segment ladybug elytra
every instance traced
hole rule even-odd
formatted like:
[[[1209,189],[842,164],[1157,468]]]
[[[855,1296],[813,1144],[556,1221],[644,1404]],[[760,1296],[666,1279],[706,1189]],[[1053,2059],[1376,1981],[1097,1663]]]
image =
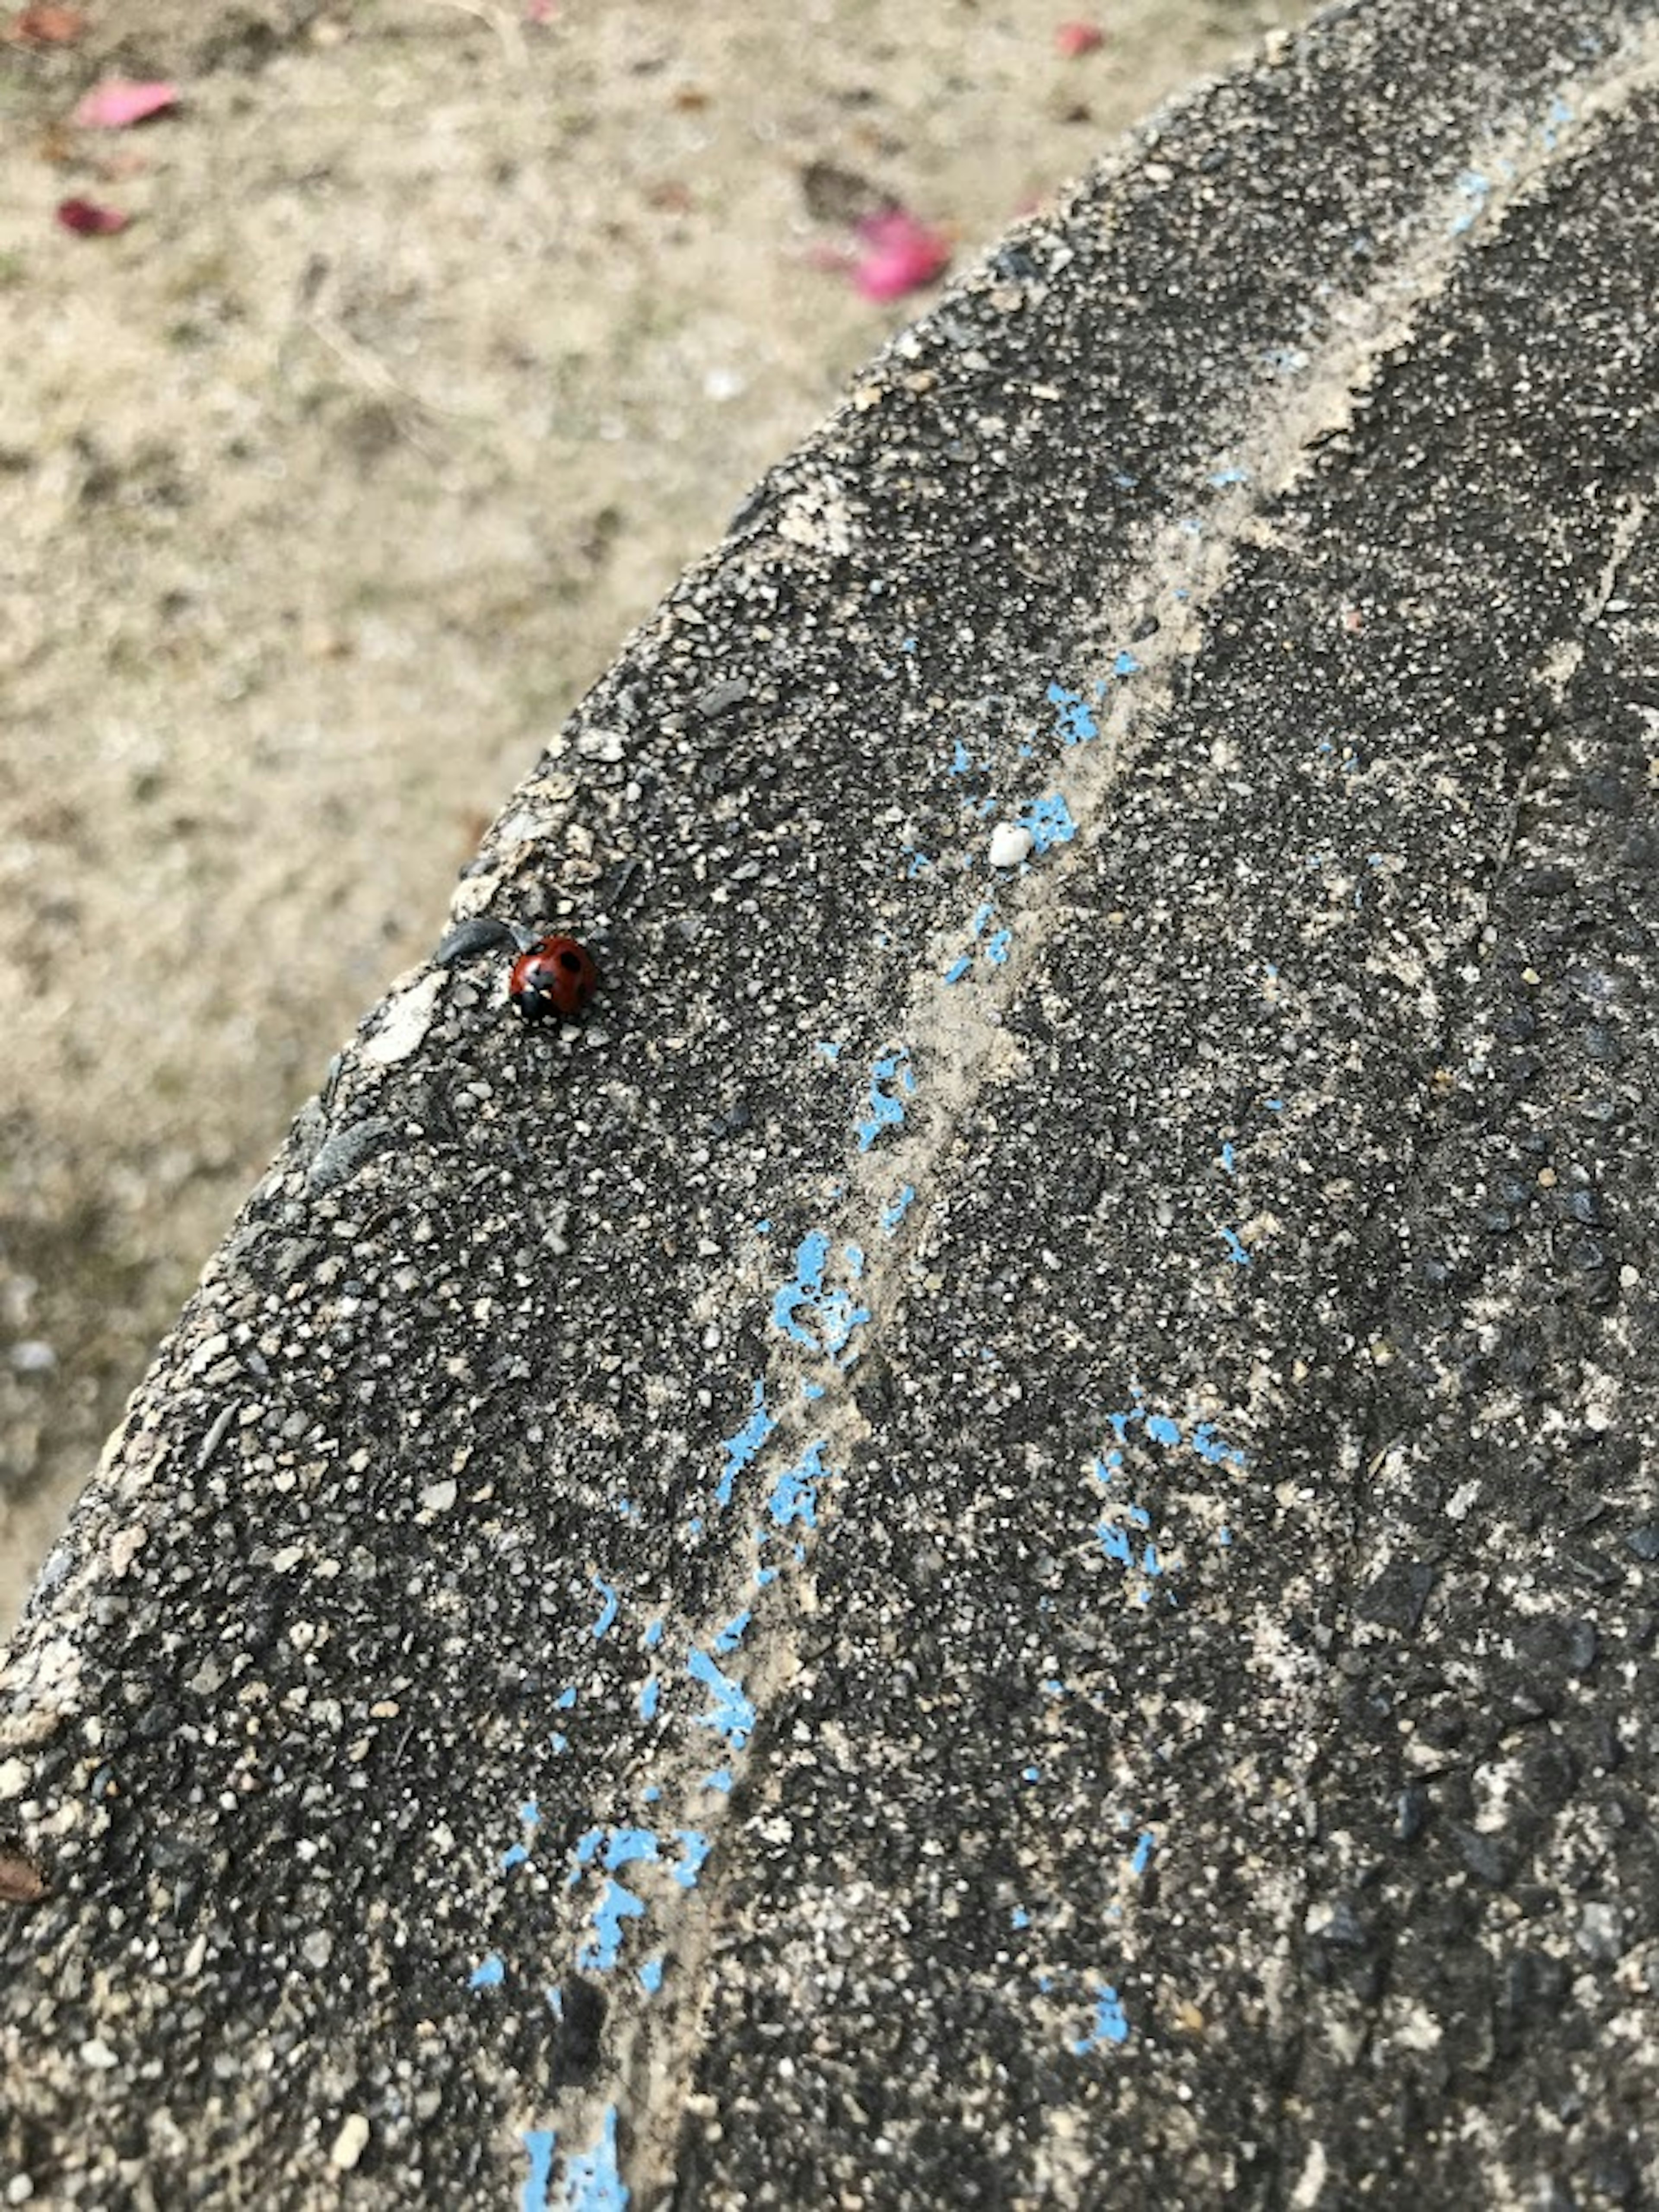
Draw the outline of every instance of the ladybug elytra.
[[[555,934],[542,938],[520,953],[513,964],[508,979],[508,994],[514,1006],[526,1021],[536,1024],[551,1015],[574,1019],[584,1011],[597,989],[599,979],[596,963],[587,949],[568,935]]]

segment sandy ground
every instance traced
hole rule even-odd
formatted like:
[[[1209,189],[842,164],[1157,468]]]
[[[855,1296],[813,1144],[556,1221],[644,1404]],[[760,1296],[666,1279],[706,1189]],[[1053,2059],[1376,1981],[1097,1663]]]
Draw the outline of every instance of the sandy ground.
[[[194,1274],[334,1048],[393,974],[430,946],[477,836],[570,707],[684,562],[714,539],[750,482],[822,415],[852,369],[930,295],[876,307],[821,262],[840,233],[803,178],[829,162],[948,228],[963,263],[1170,94],[1304,10],[1274,0],[1133,0],[1099,9],[1100,48],[1064,59],[1053,0],[830,0],[769,9],[740,1],[562,0],[556,10],[446,0],[326,7],[291,0],[204,9],[192,0],[90,0],[75,45],[0,46],[0,1630]],[[109,74],[179,82],[177,110],[118,135],[70,126],[79,97]],[[119,236],[74,237],[53,216],[71,195],[118,206],[134,218]]]

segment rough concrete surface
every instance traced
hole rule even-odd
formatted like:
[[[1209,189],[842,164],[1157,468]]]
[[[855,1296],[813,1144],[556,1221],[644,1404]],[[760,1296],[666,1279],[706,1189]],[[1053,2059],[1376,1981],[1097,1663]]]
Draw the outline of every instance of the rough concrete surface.
[[[971,255],[1168,92],[1291,13],[1283,0],[1121,0],[1097,51],[1066,60],[1048,1],[835,0],[768,9],[738,0],[575,0],[535,20],[502,1],[89,0],[77,43],[0,42],[0,1634],[134,1384],[333,1046],[398,972],[432,943],[455,871],[570,707],[762,472],[821,418],[851,371],[917,304],[872,305],[817,260],[844,237],[812,183],[827,168],[905,199]],[[77,130],[71,120],[87,87],[112,74],[178,83],[179,106],[137,131]],[[71,193],[116,204],[133,220],[121,236],[76,240],[52,216]],[[122,988],[87,998],[118,946]]]
[[[894,345],[631,641],[489,833],[455,916],[561,921],[595,943],[606,988],[586,1028],[547,1037],[504,1008],[504,955],[464,932],[370,1016],[240,1216],[45,1572],[4,1676],[1,2130],[15,2202],[746,2206],[1637,2205],[1659,2187],[1653,1466],[1659,535],[1654,520],[1659,29],[1648,6],[1384,1],[1341,10],[1176,114],[999,250]],[[1019,823],[1030,856],[993,870],[991,836]]]

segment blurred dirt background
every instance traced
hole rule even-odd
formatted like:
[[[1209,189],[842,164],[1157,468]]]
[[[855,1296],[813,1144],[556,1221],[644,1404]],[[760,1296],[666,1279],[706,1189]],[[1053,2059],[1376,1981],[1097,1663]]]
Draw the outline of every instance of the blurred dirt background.
[[[1063,52],[1066,0],[513,0],[253,1],[95,0],[24,15],[1,0],[0,344],[0,1634],[150,1352],[329,1054],[392,975],[435,941],[457,870],[542,744],[685,561],[715,540],[751,481],[814,424],[856,365],[933,294],[873,307],[831,267],[826,163],[946,228],[961,266],[1168,95],[1306,10],[1279,0],[1109,0],[1075,10],[1103,34],[1091,52]],[[177,81],[178,106],[132,131],[92,131],[69,120],[83,94],[107,76]],[[79,197],[131,216],[119,235],[72,235],[54,211]]]

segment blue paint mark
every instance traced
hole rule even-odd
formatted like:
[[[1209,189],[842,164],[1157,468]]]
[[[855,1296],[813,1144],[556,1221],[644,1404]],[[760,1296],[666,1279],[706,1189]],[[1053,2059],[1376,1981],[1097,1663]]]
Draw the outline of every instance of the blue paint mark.
[[[475,1989],[495,1987],[501,1984],[504,1978],[504,1964],[497,1954],[488,1954],[474,1969],[469,1981],[469,1988]]]
[[[751,1611],[744,1609],[734,1617],[720,1632],[714,1640],[712,1648],[716,1652],[727,1655],[738,1648],[752,1618]]]
[[[772,1310],[772,1323],[792,1340],[822,1356],[836,1357],[846,1348],[854,1329],[870,1319],[869,1309],[856,1304],[846,1289],[825,1289],[824,1278],[830,1238],[822,1231],[813,1231],[802,1241],[796,1255],[797,1277],[775,1292]],[[820,1334],[815,1336],[797,1317],[803,1308],[811,1313],[819,1324]],[[849,1253],[857,1254],[857,1247],[848,1247]]]
[[[1212,487],[1219,489],[1249,482],[1249,471],[1238,465],[1227,465],[1212,473],[1208,480]]]
[[[1097,1524],[1097,1533],[1107,1557],[1127,1568],[1133,1565],[1133,1547],[1125,1530],[1116,1524],[1103,1521]]]
[[[1232,1534],[1229,1527],[1223,1526],[1218,1532],[1218,1541],[1222,1547],[1230,1547],[1232,1542]]]
[[[1153,1831],[1143,1831],[1138,1840],[1131,1862],[1132,1871],[1137,1877],[1145,1875],[1153,1855],[1156,1841]]]
[[[890,1236],[896,1232],[916,1195],[915,1187],[908,1183],[884,1206],[880,1218],[881,1228]]]
[[[647,1721],[653,1720],[659,1709],[661,1686],[659,1678],[653,1673],[641,1686],[638,1699],[639,1717]]]
[[[567,2212],[626,2212],[631,2193],[620,2179],[617,2159],[617,2112],[614,2105],[606,2107],[602,2136],[592,2152],[569,2160],[566,2173]]]
[[[556,1700],[556,1709],[564,1711],[574,1708],[577,1701],[577,1691],[573,1686],[563,1690]]]
[[[970,772],[973,765],[970,753],[963,742],[958,738],[954,746],[950,771],[953,775],[962,775]]]
[[[596,1640],[603,1638],[616,1620],[618,1609],[618,1599],[615,1586],[606,1583],[596,1571],[592,1577],[592,1586],[600,1592],[605,1601],[599,1616],[592,1632]]]
[[[647,1626],[643,1639],[644,1647],[648,1650],[654,1650],[661,1644],[665,1630],[665,1620],[660,1616]]]
[[[981,905],[972,918],[970,925],[971,933],[976,937],[981,934],[985,927],[995,913],[994,902],[988,901]]]
[[[646,1908],[642,1899],[613,1879],[607,1879],[593,1912],[594,1941],[578,1953],[577,1965],[585,1971],[611,1972],[617,1962],[625,1921],[644,1917]]]
[[[1219,1232],[1227,1245],[1230,1257],[1233,1264],[1244,1267],[1251,1266],[1251,1255],[1232,1228],[1224,1226]]]
[[[970,972],[972,963],[970,957],[963,956],[957,958],[945,972],[944,978],[947,984],[957,984]]]
[[[753,1231],[754,1235],[763,1237],[769,1234],[772,1225],[769,1218],[763,1218],[754,1223]]]
[[[1181,1442],[1181,1431],[1179,1425],[1167,1416],[1159,1414],[1148,1417],[1146,1423],[1146,1433],[1150,1440],[1164,1446],[1174,1446]]]
[[[800,1384],[800,1395],[803,1401],[811,1403],[826,1395],[825,1385],[821,1382],[808,1379],[803,1379]]]
[[[706,1790],[729,1795],[733,1786],[733,1779],[730,1768],[721,1767],[704,1777],[702,1786]]]
[[[547,2192],[556,2138],[553,2130],[524,2130],[521,2138],[528,2153],[530,2169],[520,2195],[520,2212],[547,2212]]]
[[[605,1831],[603,1826],[595,1826],[586,1832],[578,1840],[574,1849],[577,1869],[592,1863],[605,1838]],[[580,1877],[579,1872],[573,1872],[566,1886],[574,1887]]]
[[[1103,1984],[1096,1985],[1096,2011],[1094,2023],[1090,2032],[1070,2045],[1073,2053],[1079,2056],[1109,2043],[1121,2045],[1129,2035],[1128,2023],[1115,1988]]]
[[[569,1738],[557,1730],[551,1732],[550,1738],[551,1747],[556,1754],[562,1753],[568,1748]]]
[[[708,1711],[696,1717],[697,1724],[709,1728],[724,1735],[735,1748],[741,1748],[756,1725],[756,1709],[744,1693],[740,1685],[723,1674],[707,1654],[694,1647],[688,1657],[688,1673],[711,1692],[714,1701]]]
[[[687,1889],[696,1887],[700,1871],[712,1852],[712,1841],[703,1832],[694,1830],[683,1829],[674,1832],[683,1847],[681,1858],[673,1869],[673,1878],[677,1885]]]
[[[908,1048],[902,1046],[878,1060],[872,1070],[866,1118],[857,1125],[860,1152],[868,1152],[885,1129],[902,1125],[905,1116],[904,1099],[915,1094],[915,1079]]]
[[[817,1485],[830,1473],[823,1464],[823,1440],[819,1440],[808,1446],[799,1461],[779,1476],[768,1502],[773,1521],[780,1528],[798,1519],[811,1528],[817,1528]]]
[[[643,1802],[648,1804],[657,1802],[662,1795],[660,1786],[655,1784],[646,1785],[641,1793]]]
[[[1047,689],[1047,698],[1055,709],[1055,729],[1066,746],[1091,741],[1099,736],[1098,725],[1081,694],[1069,690],[1056,683],[1051,683]]]
[[[1064,1695],[1064,1684],[1056,1678],[1045,1678],[1040,1681],[1040,1686],[1044,1692],[1052,1696]]]
[[[1229,1140],[1223,1143],[1220,1156],[1220,1162],[1224,1172],[1231,1175],[1235,1170],[1236,1153],[1232,1143]]]
[[[987,941],[985,947],[986,957],[994,965],[1000,966],[1006,963],[1012,941],[1012,931],[1005,927],[994,933]]]
[[[638,1861],[654,1861],[659,1856],[657,1841],[654,1832],[647,1829],[626,1827],[614,1830],[603,1862],[607,1870],[614,1871],[623,1865]]]
[[[907,874],[908,878],[913,878],[933,866],[933,861],[928,856],[913,848],[906,848],[911,855]]]
[[[1031,834],[1036,852],[1040,854],[1071,841],[1076,835],[1077,826],[1062,794],[1056,791],[1032,802],[1018,819]]]
[[[1014,1907],[1011,1915],[1011,1923],[1015,1929],[1023,1929],[1031,1924],[1031,1916],[1028,1911],[1022,1907]]]
[[[1041,1768],[1035,1765],[1030,1765],[1022,1770],[1023,1778],[1029,1783],[1034,1784],[1041,1780]]]
[[[526,1846],[521,1843],[510,1846],[501,1856],[500,1864],[502,1871],[508,1871],[528,1860],[530,1854]]]
[[[1456,181],[1458,190],[1469,204],[1468,207],[1455,217],[1449,227],[1451,235],[1464,234],[1472,227],[1484,210],[1492,188],[1490,179],[1478,171],[1468,170],[1460,174]]]
[[[1285,1103],[1281,1098],[1269,1097],[1263,1102],[1269,1111],[1281,1114],[1285,1111]]]
[[[1125,647],[1116,654],[1114,663],[1114,673],[1121,678],[1139,672],[1142,665],[1132,651]]]
[[[818,1041],[814,1047],[815,1053],[832,1066],[838,1061],[843,1048],[842,1043],[838,1041]]]
[[[648,1995],[654,1995],[660,1990],[664,1972],[664,1958],[660,1955],[641,1965],[638,1976],[641,1985]]]
[[[751,1410],[749,1419],[735,1435],[723,1441],[722,1449],[725,1456],[721,1476],[714,1492],[715,1502],[722,1508],[730,1503],[735,1480],[759,1452],[776,1425],[765,1407],[764,1379],[757,1379],[752,1385]],[[775,1302],[774,1318],[777,1321],[778,1308]],[[802,1340],[811,1341],[801,1332]]]

